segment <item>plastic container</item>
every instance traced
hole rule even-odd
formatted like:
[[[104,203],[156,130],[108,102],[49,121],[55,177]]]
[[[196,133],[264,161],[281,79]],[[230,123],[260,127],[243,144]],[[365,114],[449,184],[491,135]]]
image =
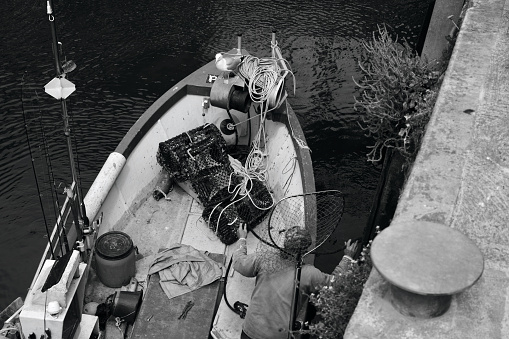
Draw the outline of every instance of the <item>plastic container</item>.
[[[112,312],[112,315],[119,318],[129,324],[133,324],[137,315],[142,299],[142,291],[137,291],[133,292],[129,291],[117,291],[115,294]]]
[[[112,231],[104,234],[99,237],[95,246],[96,258],[96,273],[102,283],[109,287],[117,288],[127,284],[135,274],[135,253],[133,243],[130,237],[125,233],[118,231]]]

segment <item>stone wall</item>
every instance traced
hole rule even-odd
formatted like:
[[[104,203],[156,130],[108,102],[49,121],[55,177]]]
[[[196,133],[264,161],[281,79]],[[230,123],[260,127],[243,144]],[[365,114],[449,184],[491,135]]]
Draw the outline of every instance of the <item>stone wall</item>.
[[[366,284],[363,294],[345,333],[345,339],[370,338],[449,338],[509,338],[509,229],[508,225],[509,215],[509,0],[475,0],[467,11],[420,151],[398,204],[393,223],[412,225],[416,222],[425,221],[446,225],[463,233],[475,243],[484,256],[484,273],[474,286],[454,296],[449,310],[441,316],[430,319],[421,319],[403,316],[391,304],[389,296],[389,285],[374,268]]]

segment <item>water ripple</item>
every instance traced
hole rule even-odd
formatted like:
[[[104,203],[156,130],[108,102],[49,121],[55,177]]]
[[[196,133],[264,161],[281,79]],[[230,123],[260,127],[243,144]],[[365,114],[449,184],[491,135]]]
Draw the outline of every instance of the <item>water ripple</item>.
[[[272,30],[277,30],[277,40],[296,77],[296,94],[289,99],[299,118],[311,148],[318,189],[342,189],[347,196],[347,211],[341,229],[349,235],[362,230],[379,171],[365,161],[365,147],[370,144],[357,125],[358,115],[352,108],[356,88],[351,79],[360,77],[358,58],[362,50],[361,41],[369,38],[379,23],[388,23],[393,33],[416,44],[427,2],[412,0],[302,0],[296,1],[178,0],[170,1],[148,0],[78,0],[74,1],[54,1],[55,20],[65,59],[73,59],[78,68],[67,77],[76,84],[77,91],[67,101],[73,124],[72,132],[78,142],[79,162],[85,191],[91,184],[101,165],[129,128],[156,98],[193,70],[212,59],[217,52],[237,47],[237,34],[242,33],[243,47],[258,56],[269,56]],[[51,206],[51,188],[48,183],[49,171],[45,163],[49,155],[56,183],[64,182],[70,177],[59,103],[44,93],[43,86],[55,76],[51,45],[51,36],[44,2],[29,0],[13,0],[5,3],[0,14],[3,32],[0,36],[0,153],[0,216],[3,235],[0,248],[0,258],[19,258],[16,262],[0,261],[0,310],[17,296],[25,293],[44,243],[44,226],[35,185],[39,180],[44,204]],[[30,157],[22,114],[26,116],[32,152]],[[51,145],[50,152],[46,152],[44,144]],[[23,105],[21,87],[24,78]],[[32,171],[32,158],[36,171]]]

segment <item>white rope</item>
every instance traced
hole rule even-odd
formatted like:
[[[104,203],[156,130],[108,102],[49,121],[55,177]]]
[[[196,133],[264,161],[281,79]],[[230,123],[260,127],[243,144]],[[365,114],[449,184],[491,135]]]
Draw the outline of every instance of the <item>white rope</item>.
[[[282,175],[283,174],[291,173],[283,185],[282,188],[284,189],[285,195],[287,194],[291,184],[295,170],[297,166],[297,157],[295,156],[289,160],[285,166],[282,171]]]
[[[291,124],[291,121],[289,117],[288,110],[288,105],[286,108],[287,118],[288,116],[288,121],[292,137],[296,141],[300,148],[305,149],[307,149],[311,151],[310,149],[305,142],[296,136],[295,136],[293,128]]]
[[[233,194],[232,202],[222,209],[217,220],[217,224],[215,228],[215,233],[217,234],[222,214],[227,208],[245,198],[248,197],[254,206],[261,210],[270,210],[274,205],[274,198],[271,192],[269,191],[272,201],[269,207],[257,206],[252,197],[250,192],[253,187],[253,178],[265,183],[269,180],[267,166],[267,153],[265,148],[267,144],[265,128],[265,122],[267,113],[281,105],[285,99],[284,97],[277,97],[273,107],[269,108],[269,98],[274,92],[279,90],[278,85],[282,84],[281,80],[289,74],[293,76],[294,93],[295,95],[295,78],[293,73],[290,69],[289,64],[284,58],[269,57],[265,58],[260,58],[249,55],[244,56],[235,73],[242,78],[248,89],[252,102],[260,104],[260,119],[258,131],[252,141],[252,145],[244,166],[239,166],[235,168],[235,174],[242,177],[241,183],[231,188],[231,173],[228,188],[228,192]],[[282,55],[276,40],[275,44],[271,42],[272,55]],[[301,140],[296,138],[290,124],[290,128],[293,137],[301,148],[308,148],[306,144]],[[290,168],[290,181],[295,169],[295,162]],[[208,218],[209,224],[211,216],[219,205],[218,203],[213,209]],[[243,121],[234,126],[247,122]],[[285,186],[289,185],[288,181]]]
[[[236,72],[244,81],[248,88],[252,101],[256,103],[267,103],[269,97],[273,92],[278,90],[277,86],[283,78],[290,74],[293,76],[294,93],[295,95],[295,78],[286,59],[282,58],[270,57],[259,58],[251,55],[246,55],[240,63]],[[275,44],[271,42],[271,47],[273,51],[272,55],[282,55],[276,40]],[[272,109],[279,107],[284,99],[280,97]]]
[[[258,206],[252,197],[251,192],[254,186],[253,183],[253,175],[247,172],[245,172],[245,168],[241,168],[240,170],[235,171],[235,174],[242,177],[241,184],[236,185],[231,191],[229,187],[229,192],[233,194],[235,197],[240,195],[242,197],[238,201],[242,200],[243,198],[248,197],[253,205],[260,210],[267,210],[271,209],[274,204],[274,198],[271,192],[269,190],[268,192],[271,197],[272,202],[269,207]]]
[[[265,124],[266,115],[270,111],[280,106],[285,99],[284,97],[277,97],[273,107],[269,108],[269,98],[274,92],[279,90],[278,85],[282,84],[281,80],[286,77],[289,73],[294,77],[293,72],[291,72],[288,62],[283,58],[270,57],[264,58],[258,58],[247,54],[239,65],[237,72],[239,76],[243,78],[248,88],[250,96],[252,101],[260,104],[260,123],[258,131],[252,142],[252,148],[247,158],[245,168],[248,175],[264,182],[268,182],[267,160],[267,154],[265,150],[266,141]],[[282,55],[276,41],[275,43],[271,42],[272,55]],[[303,141],[294,137],[292,129],[292,134],[300,147],[307,147]],[[295,92],[295,78],[294,80],[294,94]]]
[[[217,234],[219,227],[219,223],[221,219],[222,215],[225,210],[239,202],[247,197],[251,202],[254,207],[260,210],[267,210],[271,209],[274,205],[274,198],[271,192],[268,191],[272,201],[270,205],[266,207],[258,206],[252,197],[251,192],[253,188],[253,176],[246,172],[244,166],[239,168],[234,168],[235,170],[230,175],[228,186],[228,191],[232,196],[232,202],[231,202],[221,210],[217,219],[215,228],[214,233]],[[240,183],[232,187],[232,176],[235,175],[243,177]],[[215,205],[208,218],[208,222],[210,225],[210,220],[215,210],[220,206],[220,202],[219,204]],[[237,219],[228,224],[230,225],[233,224]]]

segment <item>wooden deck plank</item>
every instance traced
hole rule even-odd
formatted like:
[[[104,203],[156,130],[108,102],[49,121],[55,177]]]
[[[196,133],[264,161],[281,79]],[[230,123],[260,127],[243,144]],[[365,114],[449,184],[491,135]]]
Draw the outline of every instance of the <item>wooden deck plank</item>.
[[[124,227],[123,231],[129,235],[138,249],[138,253],[136,265],[136,278],[140,281],[145,281],[149,267],[152,264],[154,256],[160,249],[166,248],[168,244],[176,243],[180,242],[185,229],[188,217],[188,212],[194,200],[186,192],[176,185],[173,190],[167,196],[169,200],[161,199],[157,201],[151,196],[151,192],[147,192],[148,196],[139,205],[137,209]]]
[[[154,259],[155,254],[169,243],[179,242],[182,237],[188,216],[193,200],[185,191],[176,186],[168,196],[172,201],[161,200],[157,201],[152,197],[151,187],[147,187],[139,196],[136,205],[129,214],[122,217],[119,222],[113,229],[122,231],[129,235],[138,250],[136,257],[136,270],[135,279],[142,284],[147,280],[148,270]],[[120,289],[111,288],[102,284],[95,273],[95,265],[94,261],[89,276],[85,297],[85,303],[94,302],[103,303],[109,295]]]
[[[224,265],[226,247],[210,229],[201,217],[203,207],[179,186],[175,186],[176,194],[170,195],[171,203],[163,201],[156,202],[149,197],[143,204],[143,209],[138,209],[136,216],[140,221],[134,222],[131,227],[127,227],[130,234],[140,235],[135,237],[143,242],[143,231],[151,232],[146,240],[157,239],[158,247],[148,244],[142,246],[143,252],[148,255],[137,261],[137,277],[145,271],[153,261],[154,249],[166,248],[172,244],[177,243],[187,244],[199,250],[209,252]],[[144,299],[130,338],[159,338],[171,336],[177,338],[208,338],[214,316],[222,296],[223,281],[219,280],[197,290],[169,300],[159,284],[159,275],[155,274],[147,278]],[[191,299],[195,304],[184,321],[178,318],[185,306]],[[150,220],[150,226],[141,225],[144,220]],[[153,227],[157,231],[150,231]]]
[[[226,249],[226,245],[222,243],[201,217],[201,213],[189,213],[186,226],[181,241],[182,244],[186,244],[191,246],[198,250],[211,252],[212,253],[225,253]],[[197,205],[193,205],[195,209]]]
[[[222,294],[222,280],[217,280],[211,284],[202,287],[196,290],[174,298],[170,299],[166,296],[159,283],[159,274],[154,274],[150,276],[144,299],[135,323],[133,327],[131,339],[149,339],[172,338],[186,339],[190,338],[195,339],[208,339],[218,299]],[[194,305],[188,313],[185,319],[178,319],[186,305],[189,301],[193,301]],[[225,258],[224,254],[217,254],[211,253],[210,257],[219,262],[223,263]]]

